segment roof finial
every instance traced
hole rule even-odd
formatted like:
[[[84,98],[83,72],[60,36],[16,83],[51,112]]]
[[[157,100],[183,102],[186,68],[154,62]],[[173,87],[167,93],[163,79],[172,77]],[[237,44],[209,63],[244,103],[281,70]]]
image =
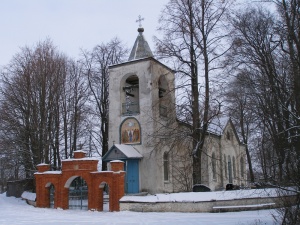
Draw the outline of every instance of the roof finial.
[[[141,22],[145,19],[140,16],[142,15],[139,15],[138,18],[139,19],[135,21],[138,22],[139,22],[139,26],[141,29],[142,25]]]

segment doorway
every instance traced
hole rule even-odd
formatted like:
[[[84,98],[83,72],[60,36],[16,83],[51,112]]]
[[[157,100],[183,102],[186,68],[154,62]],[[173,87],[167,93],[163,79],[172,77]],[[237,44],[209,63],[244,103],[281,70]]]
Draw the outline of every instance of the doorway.
[[[126,180],[125,192],[131,194],[140,192],[139,191],[139,160],[137,159],[131,159],[126,161],[126,167],[125,169],[126,173],[125,182]]]

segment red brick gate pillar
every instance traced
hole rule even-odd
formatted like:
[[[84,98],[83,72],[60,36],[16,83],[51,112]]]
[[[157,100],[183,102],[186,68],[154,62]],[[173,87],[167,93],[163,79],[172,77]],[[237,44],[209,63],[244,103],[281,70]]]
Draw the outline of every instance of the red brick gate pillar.
[[[124,162],[119,160],[115,160],[110,162],[111,164],[111,168],[114,173],[113,174],[113,184],[111,190],[109,190],[113,193],[110,193],[110,206],[109,204],[110,211],[119,211],[120,209],[119,205],[119,201],[124,195],[124,184],[125,172],[123,171],[124,169]]]
[[[62,205],[60,207],[63,209],[69,209],[69,188],[62,187],[61,194],[61,201]]]
[[[40,164],[38,165],[37,166],[38,172],[34,174],[36,181],[36,206],[39,207],[46,208],[50,206],[50,201],[49,188],[46,187],[45,179],[43,175],[43,172],[47,171],[50,169],[50,165],[48,164]]]

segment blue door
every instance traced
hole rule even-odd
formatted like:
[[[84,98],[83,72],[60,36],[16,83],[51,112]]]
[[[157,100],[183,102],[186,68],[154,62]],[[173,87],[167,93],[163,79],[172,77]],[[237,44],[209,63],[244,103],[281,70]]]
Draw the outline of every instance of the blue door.
[[[138,159],[134,159],[130,160],[127,160],[126,164],[126,190],[124,190],[128,193],[138,193],[139,191],[139,163]]]

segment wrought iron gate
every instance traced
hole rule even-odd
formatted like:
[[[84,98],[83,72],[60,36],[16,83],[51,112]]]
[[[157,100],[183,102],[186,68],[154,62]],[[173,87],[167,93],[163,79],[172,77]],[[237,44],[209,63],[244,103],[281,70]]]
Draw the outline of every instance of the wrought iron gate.
[[[80,177],[76,177],[72,182],[69,188],[69,209],[86,210],[88,209],[88,190],[86,182]]]

